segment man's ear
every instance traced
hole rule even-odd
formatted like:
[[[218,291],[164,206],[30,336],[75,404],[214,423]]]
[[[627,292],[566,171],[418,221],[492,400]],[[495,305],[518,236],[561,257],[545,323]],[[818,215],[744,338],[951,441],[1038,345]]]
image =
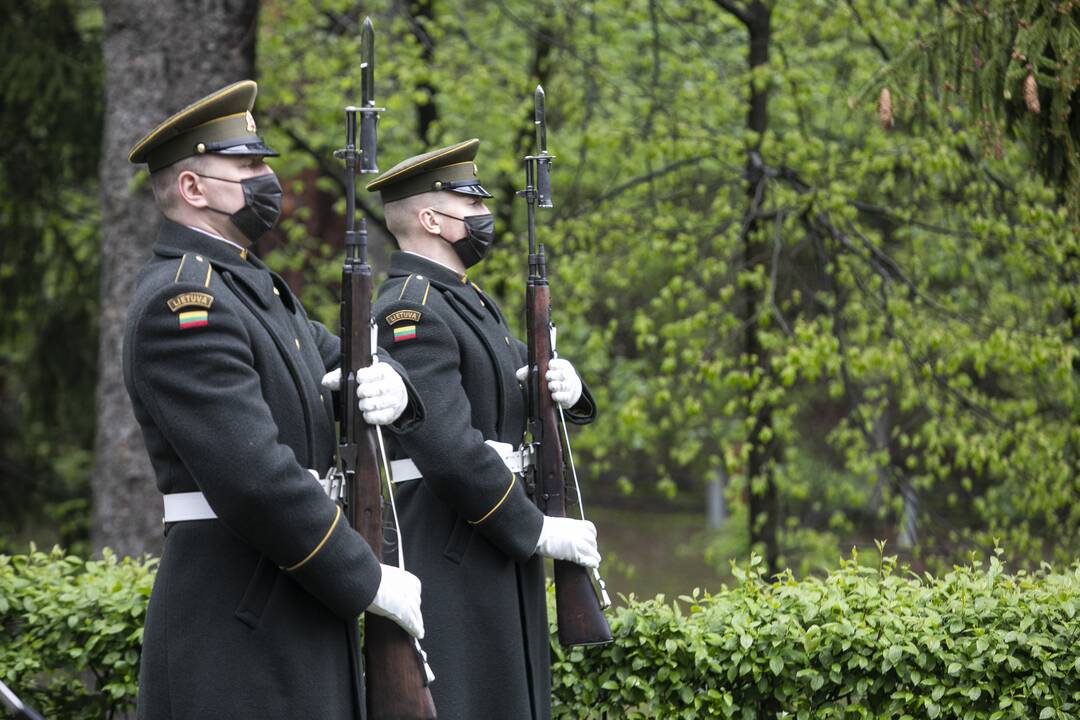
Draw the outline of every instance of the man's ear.
[[[178,174],[176,181],[179,197],[190,206],[198,208],[203,208],[208,206],[204,187],[200,177],[195,173],[189,170],[184,170]]]
[[[417,216],[420,226],[429,233],[435,235],[441,235],[441,226],[439,216],[431,207],[424,207],[417,212]]]

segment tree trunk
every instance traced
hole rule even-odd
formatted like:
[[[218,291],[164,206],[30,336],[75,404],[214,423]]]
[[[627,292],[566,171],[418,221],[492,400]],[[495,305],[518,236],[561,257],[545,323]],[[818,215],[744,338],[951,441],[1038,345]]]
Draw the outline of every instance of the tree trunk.
[[[766,569],[770,574],[776,571],[779,557],[779,514],[778,497],[774,476],[774,462],[778,455],[775,436],[772,432],[772,407],[765,402],[755,413],[755,421],[749,438],[750,448],[747,471],[749,482],[749,528],[751,545],[764,545]],[[756,133],[758,140],[755,149],[748,154],[747,164],[749,221],[744,232],[743,259],[747,272],[756,264],[764,262],[768,255],[758,239],[759,224],[753,216],[764,206],[767,188],[763,170],[763,162],[757,150],[768,127],[768,87],[756,86],[751,79],[750,104],[747,117],[747,128]],[[768,63],[771,10],[766,3],[756,0],[747,5],[741,14],[749,35],[748,65],[751,70]],[[760,342],[757,317],[760,300],[752,287],[745,290],[745,324],[743,353],[759,370],[762,383],[766,382],[771,373],[766,353]]]
[[[413,36],[421,47],[421,60],[425,67],[432,67],[434,62],[434,42],[428,31],[428,27],[434,20],[434,12],[431,0],[409,0],[405,5]],[[424,91],[425,99],[417,102],[417,133],[426,151],[432,143],[431,133],[433,125],[438,121],[438,111],[436,100],[438,90],[428,79],[418,84],[418,90]]]
[[[139,0],[104,0],[105,119],[100,170],[102,201],[102,275],[94,469],[91,484],[93,495],[92,544],[98,550],[107,546],[122,554],[157,553],[161,546],[161,500],[123,382],[121,354],[125,317],[139,267],[148,259],[160,219],[141,169],[127,162],[128,150],[151,128],[187,104],[227,84],[253,76],[258,0],[183,0],[165,3],[150,3]]]

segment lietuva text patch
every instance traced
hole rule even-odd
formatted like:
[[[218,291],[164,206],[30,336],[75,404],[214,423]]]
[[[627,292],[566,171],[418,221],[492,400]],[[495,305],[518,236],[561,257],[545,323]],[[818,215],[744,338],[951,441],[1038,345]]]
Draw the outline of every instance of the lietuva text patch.
[[[185,292],[167,300],[167,304],[170,310],[175,313],[182,308],[194,306],[209,309],[213,303],[214,297],[207,293],[195,292]]]
[[[405,320],[413,322],[419,322],[421,315],[419,311],[403,309],[387,315],[385,319],[388,325],[392,325],[398,322]]]

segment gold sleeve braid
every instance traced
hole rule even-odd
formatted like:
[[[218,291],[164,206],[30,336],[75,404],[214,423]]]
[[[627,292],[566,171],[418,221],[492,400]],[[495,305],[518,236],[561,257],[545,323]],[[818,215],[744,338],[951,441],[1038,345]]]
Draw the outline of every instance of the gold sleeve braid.
[[[284,568],[287,572],[292,572],[300,568],[307,563],[319,553],[331,536],[340,520],[342,514],[341,507],[337,505],[335,517],[325,535],[315,548],[300,562],[288,567]]]
[[[484,516],[477,520],[473,521],[469,520],[469,524],[477,525],[482,523],[498,510],[501,505],[505,502],[514,486],[516,482],[517,476],[511,471],[511,482],[503,496]]]

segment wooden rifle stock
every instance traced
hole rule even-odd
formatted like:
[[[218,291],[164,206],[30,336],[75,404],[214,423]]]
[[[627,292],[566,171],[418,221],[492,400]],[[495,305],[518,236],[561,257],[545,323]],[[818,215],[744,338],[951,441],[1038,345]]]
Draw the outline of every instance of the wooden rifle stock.
[[[530,395],[532,399],[532,431],[536,449],[534,470],[541,510],[551,517],[565,517],[565,470],[556,409],[545,379],[550,360],[554,354],[551,341],[550,288],[544,275],[542,245],[538,257],[539,273],[531,273],[527,290],[527,327],[530,369],[532,368]],[[571,562],[554,560],[554,578],[559,642],[565,646],[608,644],[612,641],[612,635],[586,567]]]
[[[375,429],[364,422],[357,406],[355,372],[372,363],[372,342],[370,309],[372,285],[371,268],[365,263],[353,263],[352,268],[347,258],[342,284],[342,327],[343,371],[348,375],[342,379],[342,442],[340,449],[345,476],[346,516],[351,526],[363,536],[381,563],[383,559],[382,489],[378,465]],[[422,662],[412,637],[394,621],[369,612],[365,614],[364,654],[367,711],[369,720],[428,720],[436,718],[435,707],[428,688]]]

